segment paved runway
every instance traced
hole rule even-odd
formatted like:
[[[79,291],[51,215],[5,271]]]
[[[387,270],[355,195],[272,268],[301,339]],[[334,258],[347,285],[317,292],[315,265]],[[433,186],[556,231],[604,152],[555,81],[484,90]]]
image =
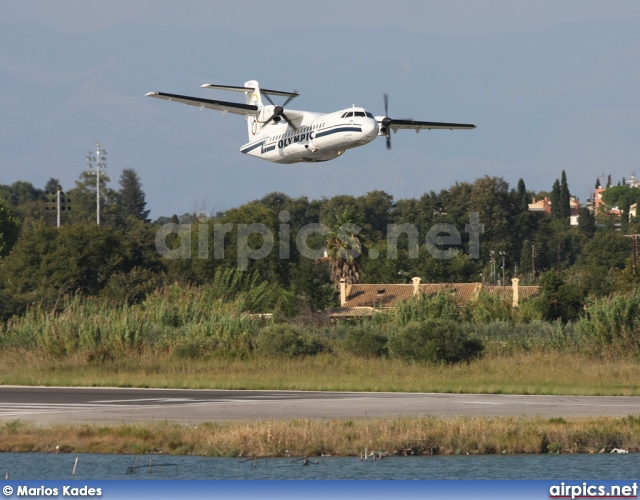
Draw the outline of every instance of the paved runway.
[[[87,422],[112,424],[151,421],[171,421],[185,423],[209,421],[264,420],[271,419],[389,417],[412,416],[516,416],[577,417],[640,415],[640,397],[613,397],[493,395],[398,393],[354,393],[332,392],[188,390],[160,389],[24,387],[0,386],[0,420],[20,420],[41,423],[72,423]]]

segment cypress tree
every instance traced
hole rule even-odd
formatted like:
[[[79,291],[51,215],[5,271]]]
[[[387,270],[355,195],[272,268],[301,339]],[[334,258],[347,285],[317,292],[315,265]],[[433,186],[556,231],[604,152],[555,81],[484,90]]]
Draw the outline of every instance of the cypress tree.
[[[560,182],[557,178],[553,185],[552,190],[550,194],[551,210],[551,216],[554,218],[560,218],[558,211],[561,203],[560,197],[560,193],[561,189],[560,186]]]
[[[620,205],[621,215],[620,226],[620,230],[622,234],[627,234],[629,227],[629,212],[631,204],[628,197],[624,196]]]
[[[142,189],[140,181],[138,176],[134,169],[124,169],[120,179],[121,188],[118,192],[118,201],[121,212],[124,218],[129,217],[149,222],[148,216],[150,211],[145,209],[146,205],[145,194]]]
[[[570,194],[569,190],[565,171],[563,169],[561,177],[560,190],[558,217],[562,220],[568,221],[571,212],[570,209]]]
[[[525,183],[522,178],[518,180],[517,191],[517,199],[520,205],[521,210],[528,211],[528,206],[530,202],[529,197],[527,193]]]
[[[581,207],[579,210],[578,225],[579,230],[583,234],[588,238],[592,238],[596,231],[596,222],[594,216],[589,209],[585,207]]]

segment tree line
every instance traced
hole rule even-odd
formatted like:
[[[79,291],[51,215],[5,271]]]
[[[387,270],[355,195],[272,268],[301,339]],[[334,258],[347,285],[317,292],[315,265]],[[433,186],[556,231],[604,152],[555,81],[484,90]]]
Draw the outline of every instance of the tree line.
[[[239,226],[260,223],[278,237],[274,251],[259,259],[249,259],[246,274],[252,278],[239,281],[237,285],[249,289],[257,283],[270,283],[274,299],[287,315],[302,310],[317,311],[335,305],[336,281],[346,272],[353,280],[368,283],[409,283],[412,277],[420,276],[423,282],[461,282],[510,283],[510,278],[519,277],[522,284],[541,284],[546,300],[545,319],[576,320],[588,296],[604,296],[616,291],[634,289],[639,280],[633,257],[633,240],[624,235],[637,233],[637,219],[628,217],[617,229],[615,221],[606,217],[598,220],[582,206],[578,226],[570,226],[570,191],[564,170],[549,192],[531,192],[521,178],[514,189],[501,177],[486,176],[471,182],[457,182],[449,188],[425,193],[419,198],[393,200],[393,196],[377,189],[362,196],[343,195],[313,200],[275,192],[240,206],[205,218],[196,213],[161,217],[151,222],[140,180],[134,169],[125,169],[120,177],[118,189],[109,188],[109,178],[101,177],[101,225],[96,225],[96,180],[84,171],[73,188],[62,191],[71,204],[58,229],[51,196],[58,188],[58,180],[50,179],[42,190],[25,181],[0,186],[0,317],[7,319],[35,304],[47,309],[61,308],[67,295],[103,296],[118,303],[135,303],[160,286],[169,283],[207,285],[238,266]],[[190,224],[190,258],[166,259],[156,249],[156,233],[165,224]],[[295,245],[298,233],[307,225],[320,223],[328,228],[327,234],[311,233],[306,241],[313,250],[327,249],[326,258],[306,258]],[[224,258],[210,251],[205,259],[200,252],[204,243],[213,250],[217,226],[230,228],[223,241]],[[527,210],[533,199],[548,196],[552,202],[551,216]],[[630,204],[640,189],[620,186],[615,199],[606,199],[609,206],[621,199]],[[482,229],[476,249],[471,234],[465,230],[475,212]],[[407,231],[400,232],[391,247],[389,227],[412,227],[419,236],[418,245]],[[164,240],[170,249],[180,248],[186,236],[171,232]],[[263,235],[251,233],[246,244],[251,248],[261,248]],[[280,251],[283,238],[289,241],[286,259]],[[452,241],[449,227],[458,232],[459,241]],[[358,230],[343,231],[344,225],[357,226]],[[436,240],[425,241],[430,233]]]

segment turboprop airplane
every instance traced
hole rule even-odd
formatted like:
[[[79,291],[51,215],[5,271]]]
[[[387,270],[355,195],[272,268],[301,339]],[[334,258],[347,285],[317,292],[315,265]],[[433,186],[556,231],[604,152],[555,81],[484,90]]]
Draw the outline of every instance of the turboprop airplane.
[[[207,84],[200,86],[204,88],[241,92],[245,94],[245,104],[158,92],[148,92],[147,96],[195,106],[201,109],[208,108],[222,112],[243,115],[247,123],[249,141],[239,149],[242,153],[273,162],[280,163],[319,162],[331,160],[340,156],[347,150],[367,144],[379,136],[385,136],[387,149],[391,149],[391,133],[403,129],[412,129],[417,132],[424,129],[472,129],[477,126],[470,124],[415,121],[411,119],[393,119],[388,116],[388,95],[384,94],[385,116],[375,116],[362,107],[353,107],[326,114],[306,111],[299,111],[286,108],[290,101],[299,95],[298,91],[291,92],[263,89],[256,80],[245,82],[244,87]],[[275,105],[270,96],[287,97],[283,105]],[[264,96],[269,104],[263,103]]]

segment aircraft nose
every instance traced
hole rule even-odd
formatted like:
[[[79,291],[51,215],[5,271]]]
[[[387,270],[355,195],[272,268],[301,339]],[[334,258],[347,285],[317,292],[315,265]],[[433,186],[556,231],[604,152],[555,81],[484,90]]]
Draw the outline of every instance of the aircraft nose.
[[[374,119],[365,120],[362,126],[362,130],[365,136],[370,137],[372,136],[375,137],[378,135],[378,122]]]

